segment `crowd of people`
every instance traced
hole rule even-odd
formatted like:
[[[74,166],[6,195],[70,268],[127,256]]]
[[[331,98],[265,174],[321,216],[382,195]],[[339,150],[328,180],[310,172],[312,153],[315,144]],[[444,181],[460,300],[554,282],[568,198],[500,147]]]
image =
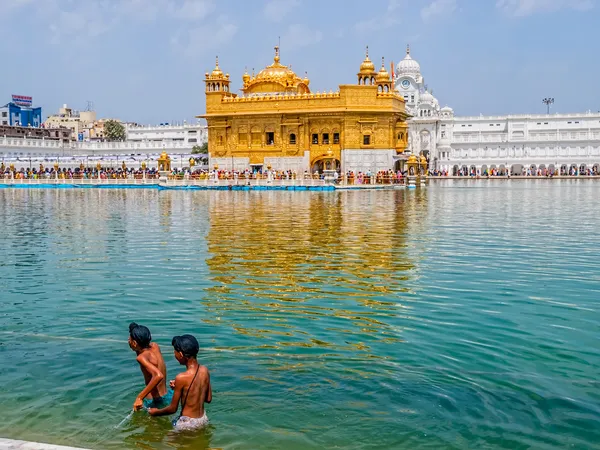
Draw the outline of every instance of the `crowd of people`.
[[[596,176],[600,175],[598,166],[591,167],[581,171],[575,167],[564,168],[554,170],[546,168],[539,168],[535,169],[529,168],[523,168],[521,173],[510,173],[510,171],[504,168],[500,169],[495,168],[480,170],[473,168],[462,168],[450,173],[446,170],[437,170],[429,171],[429,176],[438,177],[452,176],[467,177],[495,177],[500,176],[504,177],[509,176],[534,177],[548,177],[548,178],[560,176]]]

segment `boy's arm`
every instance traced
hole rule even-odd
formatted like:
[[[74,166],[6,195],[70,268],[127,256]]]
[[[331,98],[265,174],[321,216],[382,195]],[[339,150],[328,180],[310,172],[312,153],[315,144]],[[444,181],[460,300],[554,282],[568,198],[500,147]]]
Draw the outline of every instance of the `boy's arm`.
[[[139,363],[152,377],[150,381],[142,391],[137,397],[134,405],[134,409],[141,409],[144,400],[147,396],[164,378],[164,376],[158,368],[152,364],[145,358],[141,355],[136,359]]]
[[[212,399],[212,386],[210,380],[210,374],[207,370],[208,386],[208,393],[206,399],[206,403],[211,403]]]
[[[175,380],[174,392],[170,406],[160,409],[154,408],[148,408],[148,413],[152,416],[158,416],[174,414],[177,410],[184,386],[184,382],[180,376],[177,376]]]

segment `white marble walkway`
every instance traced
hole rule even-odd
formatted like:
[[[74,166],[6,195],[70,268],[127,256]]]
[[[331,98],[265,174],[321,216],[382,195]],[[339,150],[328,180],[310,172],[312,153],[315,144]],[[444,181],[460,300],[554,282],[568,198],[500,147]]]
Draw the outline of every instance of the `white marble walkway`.
[[[48,444],[30,442],[0,438],[0,450],[84,450],[71,447],[60,446]]]

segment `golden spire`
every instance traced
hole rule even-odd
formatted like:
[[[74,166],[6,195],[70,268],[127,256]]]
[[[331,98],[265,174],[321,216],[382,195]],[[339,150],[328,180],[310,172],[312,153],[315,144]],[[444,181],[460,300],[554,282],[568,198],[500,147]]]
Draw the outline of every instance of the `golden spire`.
[[[280,62],[279,50],[279,46],[275,46],[275,52],[274,63],[277,64]]]
[[[211,74],[211,77],[218,78],[222,77],[223,75],[223,73],[219,66],[219,63],[218,56],[216,56],[216,64],[214,69]]]
[[[377,81],[380,82],[385,82],[389,81],[389,74],[386,69],[385,66],[385,61],[383,56],[382,58],[382,65],[377,76]]]
[[[368,53],[368,46],[366,46],[366,55],[360,67],[360,72],[364,74],[367,73],[373,73],[375,70],[374,64],[372,62],[369,58]]]

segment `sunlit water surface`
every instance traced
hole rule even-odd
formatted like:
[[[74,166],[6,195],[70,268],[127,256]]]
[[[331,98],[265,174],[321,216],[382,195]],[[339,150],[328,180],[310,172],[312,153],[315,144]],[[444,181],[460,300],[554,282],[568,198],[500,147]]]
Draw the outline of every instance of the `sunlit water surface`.
[[[0,190],[0,436],[100,449],[141,448],[309,449],[330,448],[367,449],[595,448],[600,441],[600,236],[598,204],[600,182],[544,181],[446,182],[415,191],[313,192],[160,192],[153,190]],[[133,320],[149,326],[167,358],[170,379],[181,369],[172,356],[170,340],[174,334],[193,333],[201,343],[200,359],[212,372],[214,400],[208,408],[211,427],[197,434],[174,434],[168,418],[151,418],[141,411],[117,429],[144,384],[127,340],[127,325]]]

